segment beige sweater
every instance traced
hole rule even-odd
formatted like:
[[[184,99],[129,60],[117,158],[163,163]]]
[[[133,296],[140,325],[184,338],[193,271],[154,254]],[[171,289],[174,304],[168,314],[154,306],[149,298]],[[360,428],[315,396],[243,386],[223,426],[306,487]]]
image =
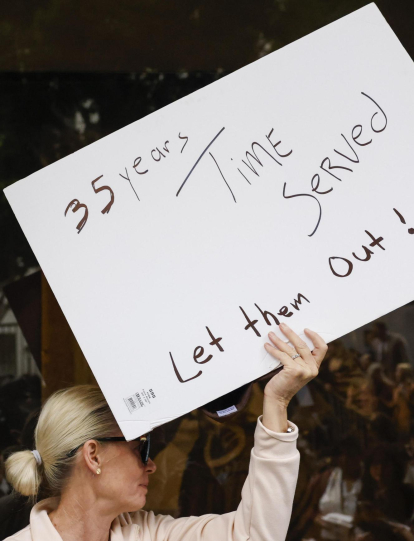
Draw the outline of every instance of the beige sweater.
[[[134,513],[124,513],[115,518],[111,525],[110,541],[284,541],[289,524],[299,465],[299,453],[296,447],[298,428],[292,423],[288,424],[295,430],[290,433],[276,433],[264,427],[259,416],[255,433],[254,448],[252,449],[248,476],[242,489],[242,498],[237,511],[221,515],[208,514],[200,517],[186,517],[175,519],[170,516],[156,515],[152,512],[141,510]],[[39,502],[33,507],[30,517],[30,525],[4,541],[63,541],[48,517],[48,513],[57,506],[57,499],[50,498]]]

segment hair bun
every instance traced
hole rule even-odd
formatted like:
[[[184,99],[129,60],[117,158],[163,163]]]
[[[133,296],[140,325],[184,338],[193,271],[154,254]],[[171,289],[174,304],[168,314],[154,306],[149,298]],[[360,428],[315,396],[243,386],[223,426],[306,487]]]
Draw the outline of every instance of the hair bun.
[[[32,451],[27,450],[11,454],[5,463],[6,475],[6,479],[16,491],[25,496],[35,496],[38,494],[41,478],[38,467],[38,463],[37,459]]]

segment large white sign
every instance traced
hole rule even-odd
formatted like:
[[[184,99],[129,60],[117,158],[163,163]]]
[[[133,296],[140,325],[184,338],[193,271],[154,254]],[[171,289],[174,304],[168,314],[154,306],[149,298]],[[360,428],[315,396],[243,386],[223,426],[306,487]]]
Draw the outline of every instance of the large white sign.
[[[330,341],[414,299],[414,229],[414,65],[374,3],[69,156],[4,190],[8,199],[126,438],[134,438],[274,369],[278,365],[262,348],[268,332],[284,321],[300,334],[308,326]]]

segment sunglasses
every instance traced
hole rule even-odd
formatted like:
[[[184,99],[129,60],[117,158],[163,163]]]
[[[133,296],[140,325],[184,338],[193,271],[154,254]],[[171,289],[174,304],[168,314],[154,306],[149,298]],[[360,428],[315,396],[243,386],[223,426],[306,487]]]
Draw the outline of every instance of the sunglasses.
[[[139,450],[142,462],[146,466],[148,462],[150,449],[150,434],[142,436],[130,441],[139,441],[140,443]],[[102,442],[123,442],[128,441],[123,437],[104,437],[102,438],[92,438],[97,441]],[[84,444],[82,444],[77,447],[71,450],[66,456],[69,458],[74,456],[77,451]]]

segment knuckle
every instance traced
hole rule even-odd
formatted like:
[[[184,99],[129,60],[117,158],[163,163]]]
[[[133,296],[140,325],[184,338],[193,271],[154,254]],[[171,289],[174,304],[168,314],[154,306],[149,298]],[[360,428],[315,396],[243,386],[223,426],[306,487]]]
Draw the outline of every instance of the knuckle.
[[[310,368],[306,370],[306,379],[309,380],[313,377],[313,370],[314,369]]]

